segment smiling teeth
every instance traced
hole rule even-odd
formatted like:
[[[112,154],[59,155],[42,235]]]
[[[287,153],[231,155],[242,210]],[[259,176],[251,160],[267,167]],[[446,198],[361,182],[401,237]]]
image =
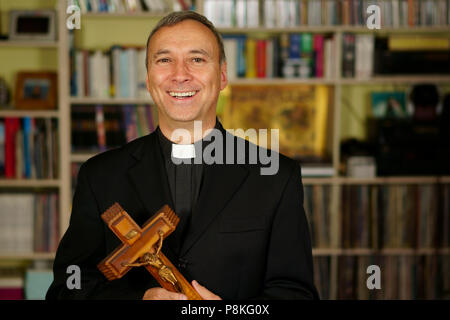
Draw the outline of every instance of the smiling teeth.
[[[170,95],[174,97],[189,97],[195,95],[196,92],[194,91],[190,92],[169,92]]]

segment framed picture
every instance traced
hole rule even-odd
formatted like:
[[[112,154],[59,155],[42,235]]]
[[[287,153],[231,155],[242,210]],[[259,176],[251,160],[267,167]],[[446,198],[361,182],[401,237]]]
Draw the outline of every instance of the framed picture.
[[[56,72],[20,72],[17,74],[15,96],[15,107],[18,109],[56,109],[57,91],[57,77]]]
[[[48,41],[52,41],[56,40],[56,14],[55,10],[49,10],[11,10],[9,13],[9,36],[10,40],[25,40]]]

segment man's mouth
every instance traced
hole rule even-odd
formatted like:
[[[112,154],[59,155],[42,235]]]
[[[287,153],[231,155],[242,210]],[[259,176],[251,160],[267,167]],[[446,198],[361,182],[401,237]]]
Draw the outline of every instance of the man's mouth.
[[[168,94],[173,97],[180,100],[191,98],[191,97],[195,96],[198,91],[194,91],[196,90],[192,91],[185,91],[181,92],[177,91],[168,91]]]

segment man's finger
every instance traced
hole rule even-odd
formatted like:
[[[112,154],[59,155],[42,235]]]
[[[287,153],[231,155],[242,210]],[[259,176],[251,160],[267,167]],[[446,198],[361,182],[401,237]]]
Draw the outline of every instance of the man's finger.
[[[167,292],[168,297],[167,300],[187,300],[187,296],[181,293],[177,293],[168,291]]]
[[[199,284],[195,279],[194,281],[193,279],[192,284],[194,288],[200,295],[203,299],[208,300],[221,300],[221,298],[213,293],[203,286]]]
[[[143,298],[145,300],[187,300],[187,299],[186,295],[179,293],[171,292],[163,288],[157,287],[159,288],[152,288],[146,291],[146,292]]]

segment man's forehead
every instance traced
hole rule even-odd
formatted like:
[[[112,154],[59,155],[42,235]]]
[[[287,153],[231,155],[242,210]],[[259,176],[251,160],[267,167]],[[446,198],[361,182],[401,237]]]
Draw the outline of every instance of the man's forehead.
[[[187,51],[198,50],[203,50],[207,52],[218,49],[218,44],[213,32],[207,27],[201,23],[192,19],[188,19],[171,26],[165,26],[155,32],[150,40],[149,47],[150,51],[173,50],[183,49]],[[183,48],[177,48],[178,43],[183,43]],[[196,29],[194,31],[189,29]],[[204,41],[209,40],[211,41]]]

